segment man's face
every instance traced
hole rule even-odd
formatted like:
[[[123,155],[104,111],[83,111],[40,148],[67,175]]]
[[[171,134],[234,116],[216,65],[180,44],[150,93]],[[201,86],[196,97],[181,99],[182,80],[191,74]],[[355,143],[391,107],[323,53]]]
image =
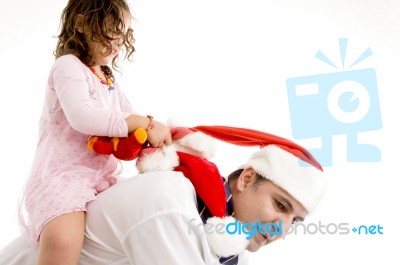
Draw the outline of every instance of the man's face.
[[[290,228],[290,224],[304,220],[308,213],[306,209],[301,204],[285,191],[270,181],[264,181],[256,185],[253,184],[257,178],[256,172],[251,168],[246,168],[239,177],[237,181],[233,183],[231,187],[233,194],[235,218],[243,223],[249,223],[253,224],[260,222],[264,226],[273,223],[277,226],[272,225],[268,226],[270,232],[275,232],[273,227],[279,227],[279,220],[285,233]],[[259,248],[280,238],[282,235],[273,235],[262,229],[266,235],[258,232],[251,237],[247,250],[255,253]]]

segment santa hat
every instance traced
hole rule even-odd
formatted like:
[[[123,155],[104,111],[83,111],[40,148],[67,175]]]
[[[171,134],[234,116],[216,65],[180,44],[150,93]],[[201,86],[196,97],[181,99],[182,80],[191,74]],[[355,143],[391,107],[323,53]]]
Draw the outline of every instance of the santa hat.
[[[270,180],[276,185],[285,190],[305,207],[309,213],[312,213],[321,199],[327,187],[327,177],[323,173],[323,168],[308,150],[290,140],[271,134],[250,129],[224,126],[198,126],[190,129],[194,131],[202,132],[222,141],[242,146],[259,146],[262,148],[253,154],[248,161],[243,164],[239,168],[243,169],[251,166],[258,174]]]
[[[234,219],[226,217],[225,198],[225,191],[217,167],[211,162],[207,160],[211,158],[215,150],[214,139],[242,146],[261,146],[260,150],[254,153],[247,162],[240,166],[241,170],[250,166],[259,174],[285,190],[303,205],[309,212],[313,212],[324,192],[327,181],[326,177],[322,174],[322,167],[306,149],[287,139],[271,134],[249,129],[223,126],[199,126],[191,128],[180,127],[171,129],[174,144],[162,149],[145,149],[137,161],[139,172],[162,170],[174,170],[181,171],[192,183],[197,193],[214,217],[208,219],[207,222],[215,225],[221,223],[230,224]],[[238,254],[245,249],[248,243],[244,235],[214,234],[207,235],[210,247],[215,254],[225,257]],[[306,162],[308,166],[300,165],[299,161]]]

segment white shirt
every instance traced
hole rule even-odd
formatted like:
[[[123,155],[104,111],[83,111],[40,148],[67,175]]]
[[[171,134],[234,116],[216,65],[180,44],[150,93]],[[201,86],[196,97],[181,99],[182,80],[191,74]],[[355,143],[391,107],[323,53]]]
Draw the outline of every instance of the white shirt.
[[[86,236],[79,265],[155,265],[159,264],[168,265],[219,265],[218,257],[211,253],[202,224],[196,206],[196,196],[193,185],[179,172],[164,171],[140,174],[121,182],[98,195],[97,199],[88,205],[86,229]],[[33,264],[37,253],[33,247],[27,246],[26,239],[23,235],[0,252],[0,265],[24,265]],[[243,265],[248,264],[247,257],[240,255],[239,264]]]

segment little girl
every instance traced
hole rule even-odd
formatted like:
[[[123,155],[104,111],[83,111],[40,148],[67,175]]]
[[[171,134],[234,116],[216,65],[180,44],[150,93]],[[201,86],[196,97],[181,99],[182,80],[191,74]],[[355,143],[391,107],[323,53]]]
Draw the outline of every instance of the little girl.
[[[39,253],[38,264],[78,264],[79,257],[84,237],[86,203],[95,199],[99,191],[96,187],[105,180],[119,178],[118,160],[112,156],[98,155],[86,148],[86,142],[91,135],[126,137],[131,132],[140,127],[147,129],[149,143],[156,148],[171,142],[169,129],[149,116],[135,115],[129,102],[114,79],[111,68],[116,69],[119,57],[131,59],[134,49],[133,44],[134,40],[130,22],[132,18],[129,8],[125,0],[69,0],[61,18],[61,30],[55,52],[56,59],[50,72],[43,111],[40,122],[39,141],[31,172],[24,191],[22,205],[27,215],[21,213],[21,222],[34,244],[39,245]]]

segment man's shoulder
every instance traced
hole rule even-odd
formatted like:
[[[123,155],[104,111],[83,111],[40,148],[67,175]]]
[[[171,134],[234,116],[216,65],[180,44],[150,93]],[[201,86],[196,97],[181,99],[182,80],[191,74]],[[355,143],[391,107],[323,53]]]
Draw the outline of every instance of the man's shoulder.
[[[170,171],[156,171],[154,172],[142,173],[121,182],[122,186],[123,185],[131,186],[132,189],[139,190],[143,189],[157,193],[161,196],[172,194],[176,192],[183,192],[187,193],[194,194],[194,188],[190,181],[180,172]]]
[[[91,203],[90,207],[103,207],[112,208],[112,205],[119,205],[119,207],[129,207],[131,211],[140,211],[146,208],[146,211],[175,208],[184,210],[188,207],[196,207],[196,196],[194,188],[190,181],[180,172],[166,171],[159,171],[140,174],[122,181],[103,192],[98,195],[96,201]]]

